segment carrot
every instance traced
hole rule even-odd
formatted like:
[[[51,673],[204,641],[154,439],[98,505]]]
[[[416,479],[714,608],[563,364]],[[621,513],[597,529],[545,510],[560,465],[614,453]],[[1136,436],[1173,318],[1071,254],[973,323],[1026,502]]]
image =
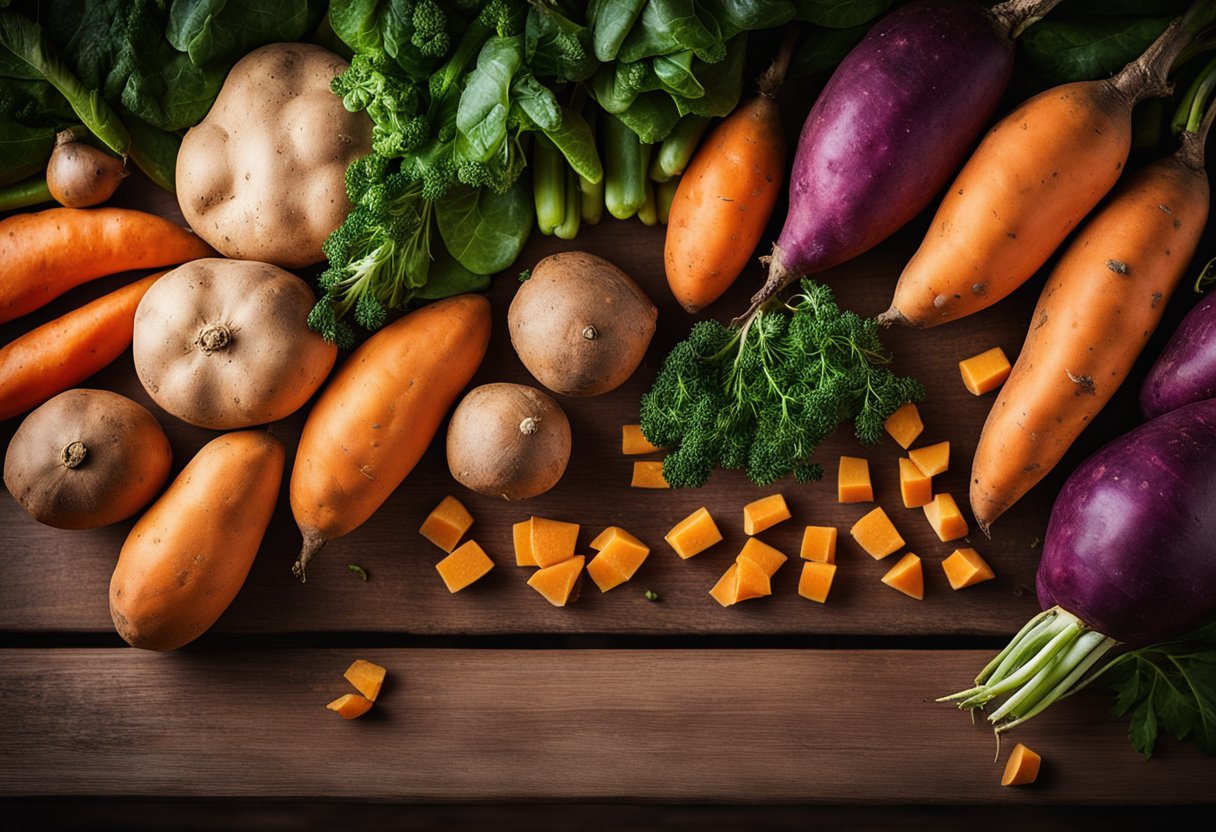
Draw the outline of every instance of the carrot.
[[[1166,76],[1176,56],[1193,35],[1197,17],[1206,4],[1195,3],[1185,17],[1175,20],[1142,56],[1110,79],[1061,85],[1029,99],[992,128],[947,191],[924,241],[900,276],[890,308],[879,317],[880,322],[927,328],[972,314],[1004,298],[1036,272],[1117,181],[1129,154],[1132,135],[1131,108],[1142,98],[1168,95],[1171,90]]]
[[[74,386],[110,363],[131,344],[135,312],[146,291],[164,272],[159,272],[129,284],[22,335],[0,349],[0,420],[12,418],[46,401],[61,392]]]
[[[1197,248],[1208,216],[1209,187],[1203,161],[1203,146],[1211,115],[1199,132],[1184,133],[1178,153],[1148,165],[1130,176],[1079,232],[1052,271],[1033,316],[1024,346],[986,421],[973,462],[969,499],[977,521],[984,530],[1051,470],[1124,380],[1157,324]]]
[[[788,67],[795,31],[789,33],[772,65],[759,80],[759,95],[741,106],[715,127],[681,176],[668,213],[664,255],[667,280],[675,298],[690,314],[701,311],[723,294],[739,276],[764,233],[778,197],[784,177],[786,148],[779,110],[774,97]]]
[[[0,323],[12,320],[39,308],[70,289],[101,276],[132,270],[161,267],[199,258],[217,256],[213,249],[190,231],[162,217],[137,210],[116,208],[77,209],[60,207],[34,213],[15,215],[0,221]]]
[[[352,531],[369,518],[407,476],[431,442],[448,410],[476,371],[486,351],[490,332],[490,306],[480,295],[461,295],[423,307],[375,333],[340,367],[318,399],[304,425],[290,481],[290,505],[305,542],[292,572],[303,581],[307,565],[325,543]]]

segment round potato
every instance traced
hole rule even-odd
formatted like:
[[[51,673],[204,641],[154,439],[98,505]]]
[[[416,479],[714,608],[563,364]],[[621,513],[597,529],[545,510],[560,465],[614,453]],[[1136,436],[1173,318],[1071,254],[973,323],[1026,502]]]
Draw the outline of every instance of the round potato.
[[[519,384],[495,383],[480,386],[469,392],[453,412],[447,435],[447,457],[450,471],[456,480],[473,491],[510,500],[526,499],[548,491],[559,481],[567,466],[571,449],[571,429],[565,413],[551,397],[534,388]]]
[[[657,309],[640,287],[619,268],[599,257],[583,252],[564,252],[544,258],[532,269],[531,276],[521,284],[510,306],[508,319],[511,341],[523,363],[538,381],[553,391],[570,396],[592,396],[605,393],[621,385],[639,366],[656,328]]]
[[[325,259],[320,246],[351,210],[344,179],[347,165],[371,151],[371,122],[364,112],[350,113],[330,88],[330,81],[349,66],[342,58],[319,46],[299,43],[267,45],[252,52],[234,65],[206,118],[186,133],[177,158],[176,177],[179,203],[185,219],[202,238],[228,257],[266,262],[290,268],[310,265]]]
[[[166,411],[191,424],[221,430],[261,425],[286,417],[304,404],[328,376],[336,360],[337,347],[309,329],[306,319],[316,299],[303,280],[271,264],[210,258],[192,261],[166,274],[149,289],[136,311],[132,351],[137,375],[151,397]]]
[[[16,431],[6,453],[3,478],[10,493],[35,520],[50,526],[66,529],[94,528],[127,519],[149,503],[166,481],[172,463],[169,442],[155,417],[139,404],[112,391],[75,389],[60,393],[29,414]]]

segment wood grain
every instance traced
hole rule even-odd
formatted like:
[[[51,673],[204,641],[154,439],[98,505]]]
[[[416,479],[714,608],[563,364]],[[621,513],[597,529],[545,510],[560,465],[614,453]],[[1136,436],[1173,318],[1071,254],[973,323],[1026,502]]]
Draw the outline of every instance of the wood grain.
[[[1104,716],[1107,702],[1095,692],[1068,701],[1019,730],[1017,736],[1045,759],[1039,783],[1029,788],[1001,788],[998,780],[1013,741],[1007,740],[997,763],[992,733],[932,697],[965,682],[990,656],[978,651],[656,651],[316,650],[200,652],[162,655],[126,650],[22,650],[0,651],[6,701],[0,720],[0,796],[322,797],[377,800],[674,801],[706,802],[1176,804],[1209,801],[1216,762],[1168,741],[1147,764],[1127,744],[1123,725]],[[323,705],[350,689],[340,674],[357,655],[389,668],[385,689],[369,716],[345,723]]]

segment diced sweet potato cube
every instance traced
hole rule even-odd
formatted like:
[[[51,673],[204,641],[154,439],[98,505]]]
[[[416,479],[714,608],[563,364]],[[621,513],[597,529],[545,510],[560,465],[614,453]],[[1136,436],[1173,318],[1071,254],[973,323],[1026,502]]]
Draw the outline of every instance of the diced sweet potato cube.
[[[633,473],[630,486],[637,488],[656,489],[666,489],[670,487],[663,475],[662,461],[635,461],[633,467]]]
[[[359,659],[352,663],[343,675],[364,697],[373,702],[377,699],[386,675],[386,669],[382,666],[365,660]]]
[[[613,527],[617,532],[604,542],[597,558],[601,558],[612,565],[628,579],[632,577],[648,557],[651,549],[635,537],[624,531]]]
[[[830,591],[831,585],[837,568],[835,563],[815,562],[805,562],[803,566],[798,592],[803,597],[819,603],[824,603]]]
[[[957,590],[971,586],[986,581],[994,579],[995,575],[990,567],[974,548],[962,548],[956,550],[949,556],[942,561],[942,567],[952,589]]]
[[[451,593],[456,593],[478,580],[491,570],[495,565],[479,544],[469,539],[435,566],[445,584]]]
[[[358,694],[346,694],[327,704],[327,708],[336,712],[344,719],[354,719],[365,714],[372,706],[372,701]]]
[[[908,457],[926,476],[931,477],[943,473],[949,468],[950,442],[943,442],[909,451]]]
[[[953,497],[948,493],[940,493],[935,495],[934,500],[923,507],[926,517],[941,541],[945,542],[955,540],[967,536],[969,530],[966,521]]]
[[[567,560],[574,556],[579,528],[577,524],[537,517],[531,517],[530,545],[532,557],[536,566],[544,568]]]
[[[787,556],[771,546],[756,538],[749,538],[744,545],[736,559],[737,562],[750,561],[771,577],[787,560]]]
[[[642,433],[641,426],[636,424],[627,424],[622,426],[622,455],[640,455],[653,453],[663,450],[649,442]]]
[[[723,607],[735,604],[738,586],[737,576],[738,572],[738,564],[733,562],[715,585],[708,593]]]
[[[915,403],[907,402],[891,414],[884,423],[885,429],[902,448],[907,449],[923,430],[924,426]]]
[[[1041,757],[1035,752],[1019,742],[1012,751],[1006,766],[1001,782],[1001,786],[1015,786],[1032,784],[1037,778],[1041,763]]]
[[[585,564],[585,556],[579,555],[558,563],[537,570],[528,580],[528,584],[555,606],[564,606],[576,598],[576,588]]]
[[[536,562],[532,554],[531,542],[532,526],[532,518],[513,524],[513,540],[515,557],[517,566],[537,566]]]
[[[923,570],[921,559],[913,553],[906,553],[881,579],[883,583],[917,600],[923,600],[924,593]]]
[[[706,507],[701,507],[673,527],[664,538],[681,559],[687,559],[696,555],[721,541],[723,537]]]
[[[466,508],[454,497],[446,496],[427,517],[420,528],[421,534],[446,552],[451,552],[464,534],[472,526],[473,518]]]
[[[932,477],[927,475],[910,459],[899,458],[901,498],[905,507],[910,508],[923,506],[932,501]]]
[[[836,546],[838,531],[836,527],[807,526],[805,529],[800,550],[801,558],[812,561],[824,563],[835,563]]]
[[[738,567],[737,576],[737,588],[735,596],[735,603],[754,598],[771,595],[771,584],[769,574],[759,565],[753,561],[740,558],[736,562]]]
[[[590,546],[593,550],[598,551],[602,550],[613,539],[619,537],[623,538],[640,548],[648,548],[642,541],[619,526],[609,526],[602,531],[591,541]]]
[[[974,395],[979,396],[995,390],[1003,384],[1011,372],[1010,362],[1000,347],[995,347],[984,352],[961,361],[959,367],[964,385]]]
[[[846,456],[840,456],[838,479],[838,502],[843,503],[866,502],[874,500],[870,476],[868,459]]]
[[[862,548],[875,559],[881,559],[894,553],[904,546],[905,542],[881,507],[876,507],[856,522],[849,532]]]
[[[586,563],[586,571],[601,592],[606,592],[627,581],[630,577],[619,571],[617,567],[600,553]]]
[[[752,502],[744,506],[744,532],[748,535],[757,534],[791,517],[790,511],[782,494],[776,493]]]

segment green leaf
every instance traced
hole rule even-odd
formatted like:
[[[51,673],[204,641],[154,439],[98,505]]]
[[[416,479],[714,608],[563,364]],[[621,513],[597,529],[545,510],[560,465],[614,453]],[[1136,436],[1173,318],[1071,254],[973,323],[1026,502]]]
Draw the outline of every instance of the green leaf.
[[[594,54],[600,62],[608,62],[617,59],[620,48],[632,29],[646,4],[646,0],[590,0],[587,11],[587,20],[591,31]]]
[[[853,48],[862,41],[871,27],[868,23],[847,28],[810,28],[800,38],[792,59],[789,71],[789,78],[802,78],[830,70],[835,69]]]
[[[792,20],[796,11],[795,4],[786,0],[767,0],[761,3],[754,0],[698,0],[697,5],[707,13],[715,18],[720,28],[720,35],[723,40],[729,39],[740,32],[776,28]]]
[[[683,96],[687,98],[699,98],[705,94],[705,89],[697,79],[693,71],[694,54],[690,49],[685,51],[665,56],[657,56],[651,60],[654,73],[664,89],[671,94]]]
[[[511,106],[512,80],[524,62],[524,43],[521,35],[505,38],[493,37],[486,41],[479,54],[476,67],[469,75],[460,99],[456,117],[456,127],[468,141],[470,158],[480,161],[488,161],[506,138],[507,117]]]
[[[329,22],[336,35],[355,52],[372,53],[382,48],[380,28],[380,16],[383,8],[390,4],[379,0],[335,0],[329,6]]]
[[[594,184],[600,182],[603,176],[603,168],[594,135],[588,123],[579,112],[567,107],[562,107],[562,120],[557,130],[544,132],[545,134],[561,152],[572,169],[580,176]]]
[[[689,49],[708,61],[715,62],[721,59],[723,41],[716,20],[708,16],[701,18],[693,0],[649,0],[643,9],[640,19],[622,45],[617,58],[622,61],[630,62]]]
[[[218,62],[233,62],[257,47],[271,43],[301,40],[315,28],[326,5],[316,0],[259,0],[255,2],[230,2],[226,0],[175,0],[171,6],[165,36],[178,51],[187,52],[192,62],[199,67]],[[334,6],[346,5],[340,2]]]
[[[47,127],[28,127],[0,115],[0,186],[5,186],[21,180],[45,167],[54,144],[55,129]]]
[[[517,257],[530,232],[534,215],[529,185],[521,179],[501,195],[485,188],[477,189],[461,186],[453,188],[435,204],[439,230],[447,249],[459,264],[475,275],[492,275],[508,267]]]
[[[562,119],[561,109],[553,92],[534,77],[527,69],[518,72],[512,84],[511,91],[514,101],[533,122],[546,131],[556,130],[560,127]]]
[[[694,71],[705,90],[705,94],[697,99],[678,96],[672,97],[680,116],[691,114],[713,117],[728,115],[737,105],[742,92],[742,77],[746,48],[746,36],[738,36],[729,43],[725,59],[715,64],[707,64],[699,60],[694,63]]]
[[[670,95],[662,92],[650,92],[637,97],[630,107],[616,116],[636,134],[643,144],[654,144],[663,140],[680,120],[681,115]]]
[[[847,28],[873,21],[881,15],[890,7],[892,0],[793,0],[796,10],[795,19],[830,28]]]
[[[1123,18],[1102,17],[1077,20],[1046,19],[1029,28],[1020,39],[1025,55],[1036,71],[1052,84],[1106,78],[1120,70],[1124,65],[1138,57],[1164,30],[1170,21],[1171,17]]]
[[[460,294],[483,291],[490,287],[491,275],[473,273],[456,261],[446,250],[440,251],[431,265],[427,282],[414,296],[414,300],[423,301],[437,300]]]
[[[1140,753],[1147,759],[1151,759],[1157,736],[1157,725],[1156,714],[1147,699],[1133,712],[1131,721],[1129,725],[1129,740],[1134,749]]]

